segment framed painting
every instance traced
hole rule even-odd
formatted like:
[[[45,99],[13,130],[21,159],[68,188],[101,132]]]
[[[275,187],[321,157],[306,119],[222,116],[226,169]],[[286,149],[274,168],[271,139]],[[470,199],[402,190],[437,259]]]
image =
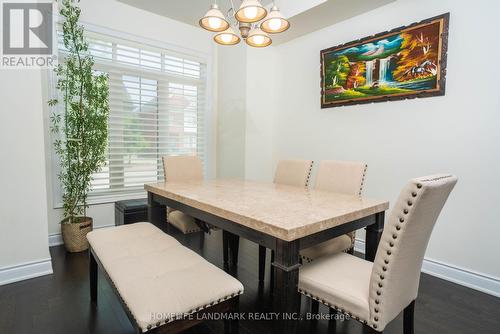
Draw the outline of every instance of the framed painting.
[[[321,51],[321,104],[322,108],[395,100],[444,95],[445,90],[446,61],[449,12],[423,21]]]

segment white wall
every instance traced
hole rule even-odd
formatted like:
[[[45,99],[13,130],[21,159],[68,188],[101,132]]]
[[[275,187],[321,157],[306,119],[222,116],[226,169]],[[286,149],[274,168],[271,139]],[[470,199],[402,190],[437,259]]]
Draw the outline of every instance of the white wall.
[[[181,50],[190,51],[213,58],[215,50],[209,33],[201,29],[176,21],[112,0],[87,0],[80,3],[82,12],[80,21],[92,29],[101,27],[113,34],[139,40],[144,39],[148,42],[158,42],[170,45]],[[101,227],[114,224],[114,203],[105,203],[107,204],[91,205],[87,214],[93,218],[95,227]],[[207,117],[208,139],[209,150],[208,155],[209,159],[208,172],[209,177],[215,176],[216,170],[216,118],[214,112]],[[62,209],[54,209],[57,205],[54,201],[51,191],[49,191],[49,234],[52,235],[51,240],[57,242],[61,240],[56,236],[61,232],[59,223],[62,218]],[[208,94],[213,95],[217,93],[214,87],[216,83],[214,74],[209,85]],[[54,177],[53,171],[49,169],[47,177]],[[209,63],[209,70],[213,71],[213,64]],[[50,146],[50,140],[45,145]]]
[[[0,285],[14,281],[19,277],[28,278],[52,272],[50,257],[48,250],[47,227],[47,209],[44,147],[43,142],[44,134],[40,71],[28,70],[0,70],[0,99],[1,103],[0,140],[0,154],[1,158],[0,175]]]
[[[276,75],[277,58],[272,48],[261,49],[247,48],[247,87],[246,91],[247,95],[246,140],[245,171],[245,177],[248,179],[260,179],[268,181],[272,180],[273,161],[272,152],[272,145],[274,125],[273,118],[273,114],[276,109],[276,93],[274,83],[276,79]]]
[[[247,135],[247,177],[269,179],[273,168],[263,167],[258,170],[256,166],[261,159],[272,155],[274,164],[278,159],[291,158],[360,160],[369,163],[365,195],[394,201],[403,185],[410,178],[438,172],[449,172],[459,176],[459,182],[443,211],[433,234],[426,257],[471,272],[482,273],[489,278],[500,296],[500,263],[496,248],[496,236],[500,235],[498,220],[500,213],[497,172],[500,168],[500,130],[500,98],[497,81],[500,76],[500,68],[490,61],[500,52],[499,43],[492,39],[491,32],[499,31],[497,14],[500,9],[499,2],[480,0],[473,3],[464,1],[400,0],[393,3],[271,49],[275,59],[260,59],[248,57],[248,101],[266,109],[259,111],[250,108],[247,123],[247,133],[259,133],[259,137]],[[320,77],[319,60],[320,50],[451,11],[446,96],[411,100],[325,109],[320,109]],[[276,69],[276,82],[263,80],[270,66]],[[268,64],[263,69],[261,60]],[[252,172],[248,165],[255,166]]]
[[[226,178],[243,178],[245,171],[245,148],[246,114],[246,49],[245,45],[241,44],[237,46],[217,46],[217,84],[218,88],[217,93],[217,161],[217,177]]]

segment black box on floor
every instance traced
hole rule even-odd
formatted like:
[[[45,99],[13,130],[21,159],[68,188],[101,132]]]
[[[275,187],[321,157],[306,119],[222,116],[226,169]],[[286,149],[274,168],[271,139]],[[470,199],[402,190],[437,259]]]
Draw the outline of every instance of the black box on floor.
[[[147,208],[147,199],[140,199],[136,200],[127,200],[119,201],[115,202],[115,224],[116,226],[138,222],[148,221]]]

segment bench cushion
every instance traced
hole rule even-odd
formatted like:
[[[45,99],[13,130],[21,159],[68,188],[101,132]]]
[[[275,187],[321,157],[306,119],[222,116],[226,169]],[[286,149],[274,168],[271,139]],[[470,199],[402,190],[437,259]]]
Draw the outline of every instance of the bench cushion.
[[[137,223],[135,224],[97,230],[89,233],[87,237],[96,257],[98,258],[136,322],[143,332],[155,327],[174,320],[178,317],[195,312],[218,303],[242,293],[244,288],[240,282],[217,267],[211,264],[198,254],[183,246],[175,239],[148,223]]]

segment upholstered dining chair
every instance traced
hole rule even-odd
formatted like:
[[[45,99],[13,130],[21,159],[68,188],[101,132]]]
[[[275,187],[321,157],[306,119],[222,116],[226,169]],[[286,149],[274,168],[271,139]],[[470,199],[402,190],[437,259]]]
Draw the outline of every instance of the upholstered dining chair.
[[[363,162],[343,161],[321,161],[318,167],[314,189],[329,191],[348,195],[361,196],[363,189],[367,168],[367,165]],[[346,251],[352,254],[353,253],[355,238],[355,231],[350,233],[343,235],[303,250],[300,253],[302,261],[306,262],[310,262],[324,255]]]
[[[390,215],[381,237],[374,263],[343,253],[325,256],[305,265],[300,269],[298,289],[300,293],[320,302],[333,310],[344,313],[361,322],[370,333],[382,333],[388,323],[404,309],[404,334],[414,334],[414,307],[418,292],[420,273],[424,256],[432,230],[445,203],[458,179],[452,175],[434,175],[411,180],[403,189]]]
[[[163,162],[165,182],[199,181],[203,180],[203,169],[201,160],[195,156],[166,156],[162,158]],[[187,234],[202,231],[194,218],[179,211],[167,207],[167,216],[166,214],[167,223],[173,226],[179,230],[184,234]]]

